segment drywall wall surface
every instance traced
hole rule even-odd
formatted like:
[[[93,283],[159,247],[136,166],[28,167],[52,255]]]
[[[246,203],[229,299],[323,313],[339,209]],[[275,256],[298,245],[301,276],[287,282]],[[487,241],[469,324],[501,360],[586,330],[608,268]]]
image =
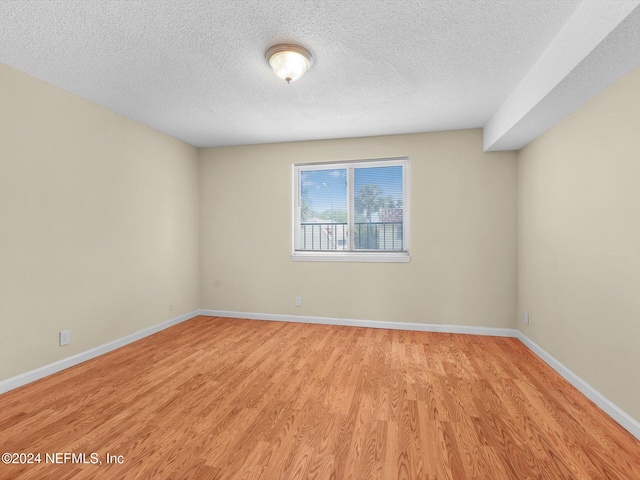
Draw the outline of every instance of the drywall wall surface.
[[[0,324],[0,380],[24,373],[199,308],[198,221],[198,153],[197,149],[4,65],[0,65]],[[58,332],[71,330],[71,345],[59,347]]]
[[[631,72],[519,152],[518,157],[518,327],[529,337],[616,405],[640,422],[640,230],[640,67]],[[530,324],[525,327],[523,320],[525,310],[529,312]]]
[[[434,133],[201,149],[201,308],[215,310],[403,322],[450,324],[513,328],[515,315],[516,239],[516,152],[483,153],[481,129]],[[292,166],[299,163],[405,157],[410,158],[410,197],[411,261],[407,263],[292,262]],[[295,296],[302,296],[302,307],[295,307]]]

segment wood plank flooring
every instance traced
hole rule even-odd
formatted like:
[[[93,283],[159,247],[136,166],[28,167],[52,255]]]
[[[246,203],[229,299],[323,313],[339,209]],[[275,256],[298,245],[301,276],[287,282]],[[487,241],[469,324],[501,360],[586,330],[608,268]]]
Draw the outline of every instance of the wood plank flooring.
[[[515,339],[507,338],[198,317],[103,356],[0,396],[0,452],[41,453],[41,464],[0,465],[0,479],[88,478],[115,479],[456,479],[640,479],[640,443]],[[123,463],[107,463],[106,455],[121,456]],[[48,453],[70,454],[66,457],[44,457]],[[94,452],[101,464],[91,464]]]

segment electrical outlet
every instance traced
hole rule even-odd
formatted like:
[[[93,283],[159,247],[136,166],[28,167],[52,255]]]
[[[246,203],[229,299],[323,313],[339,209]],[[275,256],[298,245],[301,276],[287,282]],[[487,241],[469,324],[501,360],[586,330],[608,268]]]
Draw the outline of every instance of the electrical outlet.
[[[295,302],[296,307],[301,307],[302,305],[302,297],[296,297]]]
[[[173,303],[169,303],[168,309],[169,311],[173,311],[174,309],[174,305]]]
[[[59,345],[62,346],[70,344],[70,330],[59,331]]]
[[[529,325],[530,323],[529,312],[524,311],[524,323],[525,325]]]

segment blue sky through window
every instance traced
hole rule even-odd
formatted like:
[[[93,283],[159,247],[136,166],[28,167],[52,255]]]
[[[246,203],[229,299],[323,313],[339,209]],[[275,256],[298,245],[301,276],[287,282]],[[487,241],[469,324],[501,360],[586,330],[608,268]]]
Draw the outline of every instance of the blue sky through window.
[[[347,212],[347,188],[346,169],[333,169],[331,170],[321,170],[301,171],[302,192],[302,196],[308,203],[315,217],[331,210]]]
[[[301,172],[301,192],[303,200],[310,206],[314,217],[319,217],[328,212],[335,211],[347,212],[347,169],[329,169],[327,170],[310,170]],[[381,197],[392,197],[399,206],[403,199],[402,166],[385,166],[383,167],[355,168],[354,177],[354,193],[356,198],[361,187],[368,184],[377,185],[381,192]]]

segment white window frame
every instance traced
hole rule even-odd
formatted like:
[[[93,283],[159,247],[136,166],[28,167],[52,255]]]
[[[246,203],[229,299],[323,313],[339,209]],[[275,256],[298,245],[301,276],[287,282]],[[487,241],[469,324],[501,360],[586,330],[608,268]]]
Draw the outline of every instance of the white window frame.
[[[293,179],[292,244],[291,260],[296,261],[360,262],[407,262],[411,261],[410,250],[410,207],[409,176],[410,164],[408,156],[393,158],[332,162],[294,164],[292,170]],[[301,171],[320,170],[347,169],[347,181],[348,223],[351,224],[351,214],[354,210],[353,173],[353,168],[372,167],[383,167],[385,166],[402,166],[404,194],[403,203],[403,249],[399,251],[382,250],[378,251],[336,250],[319,251],[295,250],[300,240],[301,191],[300,186]]]

